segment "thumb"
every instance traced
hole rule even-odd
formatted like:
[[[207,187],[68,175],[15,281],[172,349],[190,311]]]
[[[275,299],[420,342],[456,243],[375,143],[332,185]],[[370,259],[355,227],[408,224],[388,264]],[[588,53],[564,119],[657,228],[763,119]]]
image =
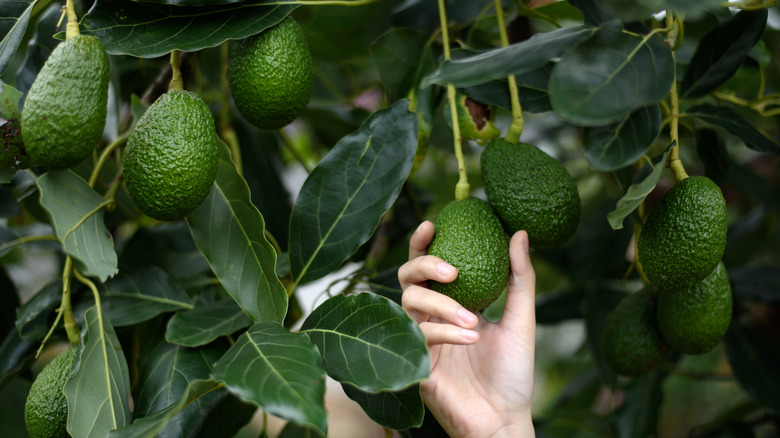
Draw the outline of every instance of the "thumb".
[[[516,327],[521,324],[526,327],[535,327],[535,288],[536,278],[529,254],[529,242],[527,232],[522,230],[515,233],[510,240],[509,251],[511,268],[508,283],[506,303],[504,313],[499,324],[511,327]]]

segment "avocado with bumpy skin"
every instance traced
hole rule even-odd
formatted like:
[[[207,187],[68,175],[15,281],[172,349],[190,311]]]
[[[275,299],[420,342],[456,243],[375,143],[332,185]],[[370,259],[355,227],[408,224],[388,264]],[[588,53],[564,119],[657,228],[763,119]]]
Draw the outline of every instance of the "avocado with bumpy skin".
[[[32,165],[38,165],[50,169],[63,169],[77,164],[88,157],[101,138],[107,115],[109,72],[109,60],[103,45],[93,36],[79,35],[61,43],[54,49],[37,76],[26,97],[21,116],[21,129],[25,148]]]
[[[78,350],[75,346],[71,346],[46,365],[36,378],[31,387],[25,405],[25,424],[30,438],[65,438],[70,436],[66,430],[68,410],[67,400],[63,392],[64,386],[76,360],[76,354]]]
[[[482,310],[496,300],[506,286],[509,273],[508,237],[490,205],[479,198],[471,198],[463,200],[450,202],[440,213],[435,225],[435,235],[428,249],[428,254],[437,256],[458,269],[457,279],[449,283],[428,282],[431,289],[449,296],[471,311]]]

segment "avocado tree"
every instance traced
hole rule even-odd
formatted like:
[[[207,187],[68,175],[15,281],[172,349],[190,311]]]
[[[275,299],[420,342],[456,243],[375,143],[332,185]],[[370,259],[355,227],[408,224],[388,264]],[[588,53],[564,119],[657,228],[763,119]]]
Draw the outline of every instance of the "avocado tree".
[[[409,236],[422,220],[434,220],[445,205],[457,199],[486,198],[480,164],[482,149],[493,140],[539,148],[564,166],[576,183],[582,209],[571,237],[559,246],[531,250],[537,277],[537,359],[534,416],[538,436],[776,436],[780,427],[780,318],[780,232],[780,11],[773,0],[638,0],[449,0],[135,0],[22,0],[0,2],[0,226],[0,428],[6,436],[25,436],[24,403],[41,368],[68,345],[75,345],[76,360],[61,390],[69,404],[65,429],[73,437],[234,437],[260,409],[287,422],[281,436],[327,435],[326,375],[389,434],[436,436],[435,419],[426,413],[419,389],[431,366],[423,334],[401,307],[397,270],[406,261]],[[657,286],[645,276],[636,246],[645,219],[664,193],[688,176],[711,179],[726,201],[727,238],[713,258],[732,295],[723,331],[703,354],[682,353],[657,336],[659,356],[634,374],[613,368],[603,337],[612,311],[626,296],[655,298]],[[208,195],[182,216],[156,219],[141,212],[128,188],[123,162],[148,107],[171,90],[199,96],[212,113],[216,167]],[[262,129],[241,108],[255,104],[252,85],[230,86],[232,48],[290,20],[299,23],[314,73],[310,96],[284,128]],[[57,47],[75,38],[74,33],[100,41],[110,62],[106,111],[94,122],[65,103],[93,101],[98,82],[75,97],[63,97],[93,71],[83,71],[67,62],[50,74],[42,67]],[[66,165],[68,133],[104,126],[88,153]],[[631,333],[655,330],[654,313],[644,319],[641,310],[623,312]],[[36,137],[65,156],[48,162],[25,147]],[[172,117],[170,144],[189,119],[173,109],[146,118]],[[147,183],[202,173],[177,163],[167,176],[140,176]],[[54,110],[25,123],[26,102],[39,101]],[[154,201],[179,196],[174,190],[150,193],[143,185],[134,189]],[[269,98],[260,109],[289,113],[291,105]],[[482,311],[487,319],[501,318],[501,298]],[[710,235],[687,225],[686,239],[709,242]],[[260,76],[291,65],[270,60],[257,70]],[[703,216],[685,205],[674,210],[675,217]],[[699,321],[683,315],[685,328],[698,333]],[[670,304],[688,316],[685,299]],[[38,79],[49,81],[43,93],[35,93]],[[168,164],[162,153],[147,166]],[[261,94],[263,99],[286,87],[279,85]],[[51,124],[68,129],[43,135]]]

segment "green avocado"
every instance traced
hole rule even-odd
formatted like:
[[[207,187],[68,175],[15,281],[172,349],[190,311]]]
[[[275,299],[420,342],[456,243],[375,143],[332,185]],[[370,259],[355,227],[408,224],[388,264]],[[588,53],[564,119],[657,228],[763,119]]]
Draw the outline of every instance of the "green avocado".
[[[561,163],[535,146],[526,143],[512,144],[502,139],[495,139],[487,145],[481,155],[481,168],[488,200],[511,234],[519,230],[526,230],[529,236],[530,246],[537,248],[553,248],[562,245],[572,237],[578,226],[581,210],[579,193],[575,181]]]
[[[658,293],[657,320],[660,333],[672,349],[688,354],[700,354],[710,351],[722,338],[730,325],[732,313],[732,294],[727,273],[722,262],[719,262],[713,271],[702,281],[693,286],[679,290],[660,289]]]
[[[313,87],[313,62],[300,27],[291,17],[287,17],[280,23],[256,35],[240,40],[230,42],[228,69],[228,79],[232,96],[238,110],[245,119],[260,129],[271,130],[281,128],[292,122],[308,103]]]
[[[216,175],[217,161],[216,131],[211,111],[199,95],[185,90],[175,90],[163,94],[149,107],[137,123],[129,138],[123,161],[123,173],[128,191],[135,205],[145,214],[159,220],[177,220],[188,214],[202,203],[210,191]]]
[[[708,178],[701,176],[691,176],[679,182],[663,196],[647,217],[640,233],[637,244],[638,258],[646,277],[652,284],[660,289],[677,290],[693,286],[709,275],[721,259],[725,249],[727,228],[726,207],[725,201],[718,186]]]
[[[109,61],[103,45],[93,36],[81,35],[62,42],[54,49],[37,76],[25,99],[21,119],[21,128],[24,144],[32,165],[38,165],[50,169],[62,169],[75,165],[87,158],[101,138],[106,121],[109,77]]]
[[[439,257],[453,266],[458,270],[458,277],[450,283],[429,282],[430,288],[451,297],[468,309],[474,311],[482,310],[496,300],[506,286],[509,273],[508,237],[504,231],[499,220],[488,203],[478,198],[471,198],[464,200],[450,202],[440,213],[435,225],[435,235],[428,249],[428,254]]]
[[[603,347],[606,363],[616,372],[623,375],[632,376],[640,375],[650,371],[661,362],[668,350],[668,346],[660,335],[656,323],[656,315],[657,295],[650,288],[645,288],[623,298],[608,316],[603,337]]]
[[[75,362],[77,350],[76,346],[71,346],[46,365],[36,378],[31,387],[25,406],[25,424],[30,438],[65,438],[70,436],[66,431],[68,408],[67,401],[63,391],[64,386]]]

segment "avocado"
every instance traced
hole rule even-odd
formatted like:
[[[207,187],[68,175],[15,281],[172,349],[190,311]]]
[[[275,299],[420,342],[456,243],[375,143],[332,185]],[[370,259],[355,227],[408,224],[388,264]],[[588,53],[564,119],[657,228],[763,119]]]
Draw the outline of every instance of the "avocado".
[[[102,136],[107,115],[109,72],[109,60],[103,45],[94,36],[80,35],[62,42],[54,49],[37,76],[25,99],[21,119],[21,128],[24,145],[32,165],[38,165],[50,169],[63,169],[79,163],[88,157]]]
[[[216,131],[212,114],[202,98],[195,93],[184,90],[174,90],[163,94],[150,106],[139,120],[129,137],[123,161],[123,173],[128,191],[135,205],[145,214],[158,220],[173,220],[180,219],[200,205],[210,191],[216,175],[217,159]]]
[[[428,254],[439,257],[453,266],[458,270],[458,277],[451,283],[428,282],[431,289],[449,296],[471,311],[482,310],[498,298],[506,286],[509,272],[508,238],[499,220],[488,203],[478,198],[471,198],[463,200],[450,202],[441,211],[436,221],[434,238],[428,249]]]
[[[230,89],[237,109],[245,119],[260,129],[271,130],[281,128],[292,122],[308,103],[313,87],[313,63],[300,26],[289,16],[278,24],[256,35],[229,43],[228,78]]]
[[[512,144],[503,139],[496,139],[487,144],[481,155],[481,169],[488,200],[511,234],[519,230],[527,230],[530,246],[537,248],[553,248],[562,245],[572,237],[576,230],[580,219],[581,207],[578,189],[574,180],[562,164],[535,146],[526,143]]]
[[[656,323],[656,315],[657,295],[649,288],[644,288],[623,298],[608,316],[603,337],[603,349],[606,363],[616,372],[623,375],[632,376],[640,375],[650,371],[660,363],[668,350],[668,346],[660,335]]]
[[[722,339],[730,324],[732,313],[732,294],[727,273],[723,263],[719,262],[714,269],[705,279],[693,286],[677,290],[660,289],[658,293],[657,320],[660,333],[671,348],[687,354],[700,354],[710,351]]]
[[[74,346],[70,346],[46,365],[33,382],[25,404],[25,424],[30,438],[65,438],[70,436],[66,431],[68,408],[67,401],[63,391],[64,386],[76,360],[76,354],[78,349]]]
[[[678,290],[693,286],[709,275],[721,259],[725,249],[727,228],[726,207],[725,201],[718,186],[708,178],[703,176],[691,176],[680,181],[662,197],[647,217],[639,235],[637,245],[638,259],[645,275],[651,284],[661,289]]]

